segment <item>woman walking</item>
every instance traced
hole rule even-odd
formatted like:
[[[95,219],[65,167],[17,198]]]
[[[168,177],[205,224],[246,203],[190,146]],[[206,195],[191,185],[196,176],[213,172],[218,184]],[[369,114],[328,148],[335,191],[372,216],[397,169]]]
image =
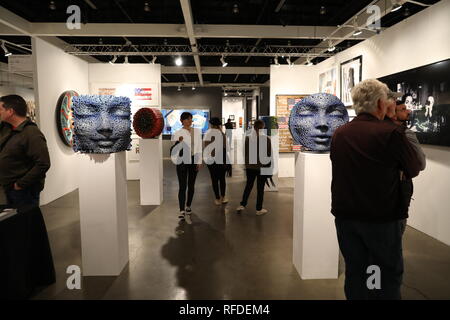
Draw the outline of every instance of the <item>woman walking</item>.
[[[178,196],[180,213],[179,218],[185,220],[188,224],[192,224],[191,215],[192,211],[191,206],[193,200],[195,189],[195,183],[198,171],[201,167],[202,150],[201,135],[201,130],[192,127],[192,114],[188,112],[183,112],[180,117],[183,127],[174,134],[174,140],[177,141],[171,149],[171,158],[177,158],[176,169],[179,185],[179,189]],[[178,151],[177,155],[173,154]],[[177,148],[174,147],[180,144]],[[187,192],[187,199],[186,196],[186,190]]]
[[[256,213],[258,216],[269,212],[263,208],[264,192],[265,184],[269,176],[267,175],[263,175],[262,168],[271,167],[271,142],[269,137],[263,134],[261,129],[263,129],[265,125],[262,120],[256,120],[254,123],[254,129],[251,138],[248,135],[245,139],[245,159],[246,175],[247,179],[241,203],[237,209],[237,213],[240,213],[246,206],[255,181],[257,181],[257,190]],[[261,146],[262,147],[266,148],[267,152],[266,154],[260,151]],[[263,161],[262,156],[268,157],[267,161]]]
[[[221,119],[214,117],[209,120],[211,127],[205,135],[205,151],[209,152],[207,146],[213,143],[215,147],[209,155],[205,155],[208,159],[207,161],[212,183],[212,187],[215,195],[215,205],[220,205],[229,202],[225,195],[226,191],[226,180],[225,176],[227,167],[226,156],[226,137],[221,128]],[[220,141],[216,141],[216,139],[220,139]]]

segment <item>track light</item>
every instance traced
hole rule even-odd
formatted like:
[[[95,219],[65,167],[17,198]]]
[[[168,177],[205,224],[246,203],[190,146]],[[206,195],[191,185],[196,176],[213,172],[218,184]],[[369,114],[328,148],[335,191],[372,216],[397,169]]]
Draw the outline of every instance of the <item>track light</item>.
[[[321,6],[320,9],[320,13],[321,15],[325,15],[326,14],[326,10],[325,6]]]
[[[221,59],[220,57],[220,62],[222,63],[222,67],[226,67],[228,64],[225,60],[224,56],[222,55]]]
[[[180,56],[176,58],[175,63],[177,66],[181,66],[183,63],[183,61],[181,57]]]
[[[196,88],[193,84],[192,89],[192,91],[196,90]]]
[[[178,86],[178,87],[177,91],[181,91],[181,86]]]
[[[407,17],[410,15],[410,11],[409,11],[408,7],[406,7],[403,13],[404,16]]]
[[[292,64],[290,58],[291,57],[287,57],[286,60],[289,66],[293,65]]]
[[[145,2],[144,5],[144,11],[146,12],[150,12],[150,10],[151,12],[150,7],[148,2]]]
[[[361,34],[362,34],[362,30],[361,30],[358,28],[357,30],[356,28],[353,34],[353,36],[357,36]]]
[[[151,64],[155,64],[157,57],[158,56],[153,56],[151,63]]]
[[[103,45],[103,41],[102,38],[99,38],[99,42],[98,43],[99,45]]]
[[[312,66],[315,65],[311,62],[310,58],[307,58],[307,61],[306,66]]]
[[[399,10],[402,6],[402,4],[406,1],[400,0],[391,0],[392,4],[392,7],[391,12],[394,12]]]
[[[6,49],[5,41],[2,41],[2,42],[1,46],[4,51],[4,56],[7,57],[12,55],[12,53],[8,51],[7,47]]]
[[[279,66],[278,58],[279,57],[275,56],[274,61],[275,65],[278,66]]]
[[[353,36],[357,36],[361,34],[362,34],[362,30],[358,27],[357,18],[357,17],[356,15],[353,19],[353,23],[354,31]]]
[[[54,1],[50,1],[49,5],[49,9],[54,10],[56,10],[56,6]]]
[[[113,59],[109,61],[110,64],[114,64],[116,62],[117,58],[117,57],[118,56],[114,55]]]
[[[331,39],[329,42],[329,46],[327,50],[330,52],[331,52],[335,51],[336,47],[333,45]]]
[[[239,14],[239,8],[238,4],[234,4],[233,7],[232,13],[233,12],[235,14]]]
[[[229,95],[228,94],[225,90],[224,95],[225,97]]]
[[[129,64],[128,57],[129,56],[125,56],[124,60],[124,64]]]

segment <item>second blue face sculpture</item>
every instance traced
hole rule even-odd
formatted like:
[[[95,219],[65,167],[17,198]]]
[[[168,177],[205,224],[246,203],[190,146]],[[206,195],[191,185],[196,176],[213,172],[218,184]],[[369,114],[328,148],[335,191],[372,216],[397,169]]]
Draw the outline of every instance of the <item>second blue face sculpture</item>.
[[[114,153],[131,149],[131,108],[130,110],[131,100],[127,97],[119,97],[108,95],[83,95],[73,98],[74,140],[73,148],[75,152],[88,153]]]
[[[300,145],[307,151],[325,152],[330,150],[331,139],[334,132],[338,127],[348,122],[349,118],[346,108],[343,104],[340,99],[333,95],[325,93],[318,93],[306,97],[295,104],[290,114],[289,121],[289,128],[292,136],[296,143]]]

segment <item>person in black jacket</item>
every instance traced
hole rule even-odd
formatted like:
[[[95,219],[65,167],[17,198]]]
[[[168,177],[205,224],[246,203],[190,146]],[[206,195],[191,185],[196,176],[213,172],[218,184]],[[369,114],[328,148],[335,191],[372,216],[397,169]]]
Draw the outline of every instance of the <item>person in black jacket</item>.
[[[339,245],[345,260],[346,266],[345,292],[347,299],[401,299],[400,290],[403,271],[402,242],[402,223],[407,216],[407,210],[402,209],[399,172],[401,171],[408,179],[417,176],[420,170],[420,163],[416,153],[405,135],[405,129],[390,121],[384,121],[389,102],[387,95],[389,91],[386,85],[377,80],[369,79],[358,84],[352,91],[352,98],[357,116],[350,122],[338,128],[333,135],[330,152],[332,167],[332,204],[331,213],[336,217],[335,221]],[[367,286],[368,266],[378,266],[381,273],[381,287],[373,289]]]
[[[3,188],[6,195],[8,205],[14,207],[25,205],[39,206],[39,196],[44,187],[45,176],[50,167],[50,158],[45,137],[39,129],[36,124],[26,117],[27,111],[27,106],[25,100],[21,97],[17,95],[8,95],[0,98],[0,180],[0,184]]]

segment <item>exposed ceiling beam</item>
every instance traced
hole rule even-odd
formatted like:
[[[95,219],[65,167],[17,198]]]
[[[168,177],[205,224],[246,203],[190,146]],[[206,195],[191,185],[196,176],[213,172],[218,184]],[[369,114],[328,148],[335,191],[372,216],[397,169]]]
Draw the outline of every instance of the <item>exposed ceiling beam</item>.
[[[194,32],[194,28],[192,12],[190,0],[180,0],[181,5],[185,23],[186,27],[186,31],[190,42],[192,53],[198,53],[197,43]],[[200,59],[198,55],[194,55],[194,59],[200,84],[203,85],[203,80],[201,68]]]
[[[280,0],[280,1],[275,10],[275,13],[278,13],[280,11],[283,6],[285,2],[285,0]]]
[[[263,86],[269,86],[264,84],[258,83],[212,83],[204,82],[202,86],[197,82],[172,82],[168,83],[164,82],[160,84],[163,87],[189,87],[193,86],[200,87],[223,87],[229,89],[252,89]]]
[[[228,67],[224,68],[220,66],[218,67],[202,67],[202,74],[270,74],[270,67]],[[161,74],[193,74],[197,73],[196,67],[185,67],[161,66]]]
[[[97,8],[94,3],[90,0],[84,0],[85,3],[89,5],[92,9],[97,10]]]
[[[65,23],[29,23],[33,35],[38,36],[58,36],[101,37],[161,37],[168,38],[173,37],[186,38],[186,27],[181,24],[144,24],[122,23],[93,23],[83,24],[80,29],[68,30]],[[330,35],[337,28],[330,26],[288,26],[250,25],[193,25],[194,38],[254,38],[307,39],[322,39]],[[333,34],[332,39],[339,39],[345,36],[345,32],[338,33]],[[368,37],[363,35],[353,38],[358,40],[365,39]]]

